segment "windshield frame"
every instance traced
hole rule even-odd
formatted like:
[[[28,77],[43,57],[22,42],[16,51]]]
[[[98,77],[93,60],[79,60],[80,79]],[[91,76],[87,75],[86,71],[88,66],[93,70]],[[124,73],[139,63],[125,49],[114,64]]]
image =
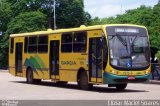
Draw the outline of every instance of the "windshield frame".
[[[107,34],[108,40],[108,50],[109,48],[108,52],[110,61],[109,64],[114,68],[118,70],[122,70],[126,71],[133,70],[135,71],[144,70],[148,68],[149,68],[150,65],[150,47],[148,33],[146,29],[141,27],[137,27],[129,26],[125,27],[127,26],[117,26],[119,27],[115,26],[109,26],[111,27],[106,27]],[[147,53],[145,53],[149,56],[147,59],[146,57],[147,65],[143,67],[124,67],[116,66],[111,63],[111,53],[110,51],[111,49],[109,41],[109,36],[124,36],[128,36],[129,39],[129,36],[133,36],[131,35],[135,36],[135,39],[134,40],[138,38],[136,37],[146,37],[147,39]],[[112,31],[109,31],[113,33],[113,30],[115,30],[115,28],[131,28],[129,29],[134,28],[139,29],[139,31],[136,35],[136,33],[133,34],[128,32],[126,34],[125,32],[121,33],[114,33],[115,35],[110,35],[110,34],[108,30],[112,29]],[[133,61],[132,57],[133,53],[131,51],[130,56],[131,61]],[[132,44],[130,44],[129,47],[131,49]],[[120,39],[118,37],[116,38]],[[123,43],[122,41],[121,43]]]

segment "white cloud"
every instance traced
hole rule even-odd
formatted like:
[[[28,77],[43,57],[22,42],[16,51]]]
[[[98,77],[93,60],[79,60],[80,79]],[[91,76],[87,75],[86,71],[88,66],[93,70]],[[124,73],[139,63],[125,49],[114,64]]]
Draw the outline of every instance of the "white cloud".
[[[129,1],[123,0],[98,0],[100,1],[96,0],[84,0],[85,8],[85,10],[89,12],[90,13],[92,17],[96,17],[97,16],[101,18],[106,17],[115,16],[115,15],[124,13],[125,11],[129,9],[133,9],[139,7],[141,5],[152,6],[156,4],[157,2],[158,4],[158,0],[127,0]]]
[[[98,8],[96,8],[94,14],[93,12],[93,17],[97,16],[100,17],[112,16],[116,14],[120,13],[120,7],[118,6],[115,7],[114,5],[106,5],[102,6]]]

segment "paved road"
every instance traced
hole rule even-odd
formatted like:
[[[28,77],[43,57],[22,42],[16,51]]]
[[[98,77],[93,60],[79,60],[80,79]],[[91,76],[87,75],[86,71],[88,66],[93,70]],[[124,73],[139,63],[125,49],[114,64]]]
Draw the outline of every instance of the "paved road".
[[[107,85],[97,86],[94,87],[92,91],[87,91],[79,90],[76,84],[74,83],[69,83],[68,85],[59,87],[55,84],[51,82],[44,81],[41,85],[34,85],[26,84],[25,79],[23,78],[15,77],[5,72],[0,72],[0,100],[26,100],[116,100],[142,100],[160,100],[160,85],[156,84],[129,84],[126,90],[122,92],[118,92],[115,88],[107,88]]]

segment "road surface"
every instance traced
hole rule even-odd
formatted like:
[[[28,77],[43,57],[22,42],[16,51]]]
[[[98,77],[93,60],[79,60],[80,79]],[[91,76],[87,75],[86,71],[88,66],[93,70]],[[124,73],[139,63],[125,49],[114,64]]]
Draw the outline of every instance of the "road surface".
[[[26,84],[26,80],[25,78],[15,77],[6,72],[0,72],[0,100],[160,100],[160,85],[156,84],[129,84],[126,90],[119,92],[121,91],[116,91],[116,89],[114,88],[108,88],[107,85],[104,85],[94,86],[93,90],[89,91],[85,91],[78,89],[77,85],[74,83],[70,83],[64,86],[57,86],[55,83],[47,81],[44,81],[39,85]]]

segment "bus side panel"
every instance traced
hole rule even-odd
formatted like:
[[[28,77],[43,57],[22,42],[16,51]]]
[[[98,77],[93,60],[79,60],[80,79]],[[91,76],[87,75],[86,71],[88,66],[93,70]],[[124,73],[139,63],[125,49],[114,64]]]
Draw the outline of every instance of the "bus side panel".
[[[88,35],[87,39],[86,52],[82,53],[76,53],[72,52],[68,53],[63,53],[63,51],[60,55],[60,80],[65,81],[72,81],[76,82],[77,80],[77,75],[78,71],[80,68],[84,68],[87,72],[89,70],[88,63],[88,53],[89,45],[88,47],[89,42],[89,38],[92,37],[101,37],[102,35],[102,30],[94,30],[90,31],[87,31],[87,37]],[[61,47],[60,48],[61,50]]]
[[[15,76],[15,42],[13,41],[13,48],[11,48],[11,39],[10,37],[9,51],[9,73]],[[12,49],[13,53],[11,53],[11,49]],[[13,39],[14,41],[14,38],[12,38]]]
[[[60,70],[60,81],[65,81],[76,82],[77,80],[77,71],[75,70]]]
[[[81,68],[85,68],[83,69],[88,70],[88,67],[86,63],[88,61],[86,60],[88,57],[87,53],[82,54],[84,53],[61,53],[60,58],[60,80],[65,81],[72,81],[76,82],[77,80],[77,76],[78,70]]]
[[[24,54],[23,63],[24,67],[23,68],[23,76],[26,77],[26,71],[28,67],[32,68],[34,77],[36,79],[49,79],[49,68],[47,67],[49,67],[48,63],[49,65],[48,60],[48,53],[38,54],[33,53],[31,54]]]
[[[27,68],[24,64],[25,56],[24,49],[25,45],[24,38],[26,37],[23,37],[23,47],[22,52],[23,50],[22,55],[22,77],[26,78],[26,68]]]
[[[40,78],[46,79],[46,80],[50,79],[49,68],[49,54],[48,53],[44,54],[39,54],[39,56],[42,60],[43,62],[39,64],[44,64],[39,66],[41,66],[41,69],[37,70],[40,71],[38,72],[44,75]],[[49,44],[49,43],[48,42],[48,44]],[[48,49],[48,51],[49,51],[49,50]],[[35,74],[36,74],[36,73],[35,72]],[[38,77],[38,76],[37,75],[37,77]]]

